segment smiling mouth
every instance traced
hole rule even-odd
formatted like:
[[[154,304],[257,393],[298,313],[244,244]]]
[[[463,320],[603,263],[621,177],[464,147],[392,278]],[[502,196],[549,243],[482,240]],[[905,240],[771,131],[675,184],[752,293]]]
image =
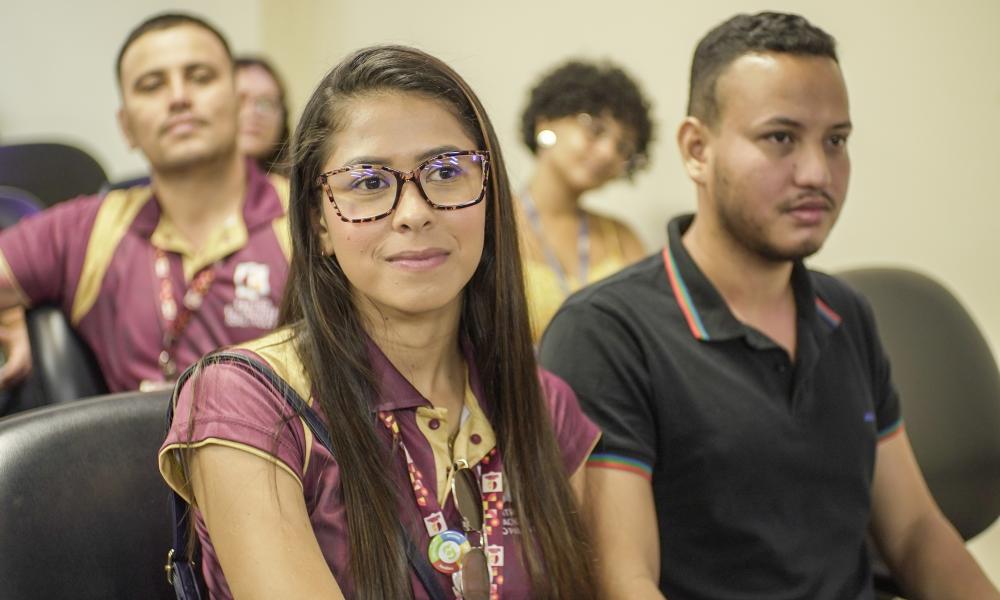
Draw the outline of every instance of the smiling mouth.
[[[161,129],[161,133],[166,134],[184,134],[192,132],[199,128],[205,124],[203,120],[192,117],[179,118],[181,119],[168,120]]]
[[[450,253],[441,249],[428,249],[417,251],[409,251],[397,253],[390,256],[386,259],[391,265],[405,270],[416,271],[430,270],[440,265],[446,261]]]

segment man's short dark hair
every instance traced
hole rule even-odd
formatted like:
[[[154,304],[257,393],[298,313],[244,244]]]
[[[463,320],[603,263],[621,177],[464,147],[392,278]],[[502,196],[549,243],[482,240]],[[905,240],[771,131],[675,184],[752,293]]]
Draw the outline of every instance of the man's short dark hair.
[[[220,30],[203,19],[189,14],[181,13],[161,13],[145,20],[132,30],[122,45],[117,56],[116,67],[117,80],[121,83],[122,60],[128,48],[141,37],[150,32],[165,30],[184,25],[192,25],[203,29],[211,33],[219,40],[232,63],[233,57],[229,44]]]
[[[695,49],[691,70],[688,110],[688,115],[693,116],[710,126],[715,125],[720,113],[720,107],[716,91],[718,78],[728,65],[745,54],[769,52],[808,56],[827,57],[838,62],[835,39],[800,15],[772,12],[761,12],[753,15],[739,14],[729,19],[708,32]]]

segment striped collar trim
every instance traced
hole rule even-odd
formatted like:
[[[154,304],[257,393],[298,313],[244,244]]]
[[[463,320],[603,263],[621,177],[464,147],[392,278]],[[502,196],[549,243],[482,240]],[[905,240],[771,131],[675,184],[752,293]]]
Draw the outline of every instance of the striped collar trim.
[[[704,341],[708,341],[712,339],[692,299],[689,291],[679,270],[675,259],[668,245],[662,251],[663,259],[667,276],[678,305],[694,338]],[[815,295],[814,299],[817,316],[832,329],[839,327],[843,320],[842,316],[838,313],[819,297]]]
[[[707,340],[711,339],[692,300],[686,285],[681,276],[668,245],[663,250],[663,257],[667,276],[676,299],[692,334],[697,340]]]
[[[836,328],[842,323],[842,317],[821,299],[817,295],[815,302],[817,313],[823,321],[827,323],[832,328]]]

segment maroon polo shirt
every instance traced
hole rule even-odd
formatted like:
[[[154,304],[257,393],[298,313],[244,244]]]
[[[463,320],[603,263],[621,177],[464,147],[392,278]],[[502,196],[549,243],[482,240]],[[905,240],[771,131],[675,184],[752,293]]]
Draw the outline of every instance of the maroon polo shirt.
[[[328,565],[346,596],[351,597],[354,587],[348,572],[349,544],[345,508],[340,495],[340,473],[338,464],[273,388],[232,365],[218,364],[206,367],[198,381],[181,389],[172,426],[159,453],[160,469],[167,483],[184,495],[184,478],[177,461],[176,450],[190,444],[215,443],[241,449],[273,462],[301,482],[311,524]],[[386,358],[376,344],[369,342],[369,357],[381,386],[374,410],[393,412],[415,465],[426,477],[424,484],[440,498],[444,474],[438,466],[449,464],[447,409],[433,407]],[[541,383],[566,473],[571,476],[583,464],[601,433],[582,412],[572,391],[560,378],[541,370]],[[489,399],[484,396],[470,348],[465,348],[469,390],[465,409],[471,409],[454,442],[455,459],[461,451],[472,467],[495,446],[494,433],[487,418]],[[240,350],[269,364],[305,398],[309,398],[310,386],[286,329],[244,346]],[[504,509],[503,528],[504,561],[502,595],[507,598],[532,598],[527,570],[521,562],[516,508],[511,504]],[[419,513],[401,457],[393,456],[392,468],[400,487],[400,521],[408,526],[416,546],[424,550],[430,542]],[[200,513],[195,510],[197,530],[203,546],[202,570],[214,598],[232,597]],[[442,507],[448,526],[460,530],[460,518],[450,494]],[[416,599],[429,598],[418,578],[411,572],[411,583]],[[373,426],[388,448],[391,444],[390,433],[373,418]],[[438,574],[442,589],[451,590],[450,576]],[[198,390],[197,405],[191,406],[194,389]]]
[[[166,251],[175,298],[179,304],[193,277],[204,268],[214,269],[214,278],[202,302],[179,337],[174,357],[180,371],[211,350],[259,337],[274,327],[288,269],[287,179],[266,175],[248,159],[246,195],[242,215],[227,222],[196,252],[163,213],[149,185],[63,202],[0,233],[0,285],[11,285],[20,291],[27,306],[49,303],[59,306],[94,353],[111,392],[137,389],[142,382],[160,382],[164,379],[158,359],[164,348],[165,323],[161,311],[160,282],[153,269],[156,248]]]

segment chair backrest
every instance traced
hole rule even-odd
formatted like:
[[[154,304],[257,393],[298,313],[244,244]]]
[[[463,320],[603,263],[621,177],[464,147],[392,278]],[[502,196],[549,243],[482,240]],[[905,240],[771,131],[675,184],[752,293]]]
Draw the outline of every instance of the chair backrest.
[[[31,344],[33,368],[28,378],[9,391],[6,401],[0,408],[0,416],[14,413],[50,404],[57,404],[107,393],[108,389],[102,373],[90,348],[74,331],[64,313],[57,307],[49,305],[40,305],[27,311],[26,319],[29,337]]]
[[[32,193],[46,206],[80,195],[97,193],[107,178],[104,170],[94,158],[80,148],[60,143],[30,143],[14,145],[0,146],[0,185],[16,187]]]
[[[867,298],[872,306],[883,343],[891,362],[893,379],[900,393],[905,425],[916,456],[933,495],[943,511],[965,539],[971,538],[996,521],[1000,513],[1000,373],[986,341],[967,311],[947,289],[929,277],[908,270],[893,268],[866,268],[839,273],[840,277]]]
[[[172,587],[167,584],[163,568],[173,532],[168,490],[157,471],[156,452],[164,437],[165,415],[169,391],[110,395],[44,408],[0,420],[0,596],[7,600],[46,598],[102,599],[113,598],[174,599]]]
[[[0,186],[0,231],[16,223],[21,219],[26,216],[40,212],[42,203],[32,194],[19,188],[7,186]]]

